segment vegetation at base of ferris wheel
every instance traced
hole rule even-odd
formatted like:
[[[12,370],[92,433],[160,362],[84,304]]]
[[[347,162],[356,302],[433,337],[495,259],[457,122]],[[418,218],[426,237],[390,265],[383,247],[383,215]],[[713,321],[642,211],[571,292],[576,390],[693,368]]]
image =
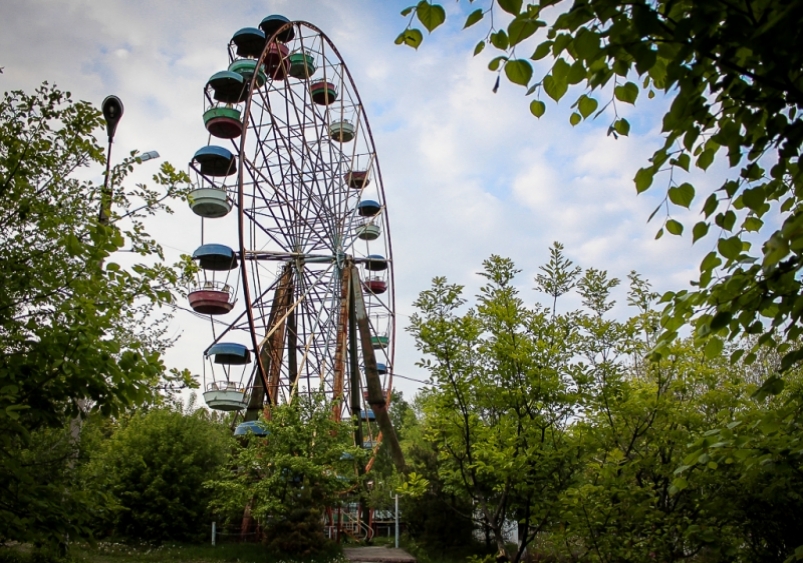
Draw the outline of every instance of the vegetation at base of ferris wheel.
[[[663,189],[666,194],[651,216],[661,223],[656,235],[685,236],[713,248],[703,259],[693,289],[669,292],[661,298],[666,305],[659,320],[662,331],[652,352],[657,356],[670,353],[672,342],[686,326],[714,353],[742,335],[755,335],[754,343],[770,347],[782,355],[782,371],[803,360],[802,230],[803,176],[799,161],[803,142],[803,55],[800,46],[803,4],[794,0],[759,2],[747,0],[701,2],[598,0],[470,0],[460,3],[471,11],[463,23],[464,34],[478,31],[474,56],[494,51],[488,67],[496,76],[496,90],[501,76],[531,98],[529,109],[539,119],[547,109],[548,98],[557,102],[573,92],[571,127],[591,118],[611,119],[607,135],[624,138],[631,130],[622,108],[659,96],[670,102],[660,124],[664,143],[641,169],[633,170],[636,192]],[[416,25],[432,32],[446,22],[446,11],[436,2],[422,0],[402,11],[409,24],[395,41],[418,49],[425,37]],[[725,170],[723,183],[709,193],[688,173],[708,170],[717,163]],[[735,349],[733,360],[756,361],[760,354],[756,347]],[[768,392],[781,389],[784,379],[773,375],[766,383]],[[693,207],[699,208],[701,217],[683,225]],[[643,123],[644,131],[660,125]]]
[[[301,395],[293,403],[273,406],[270,419],[260,422],[266,431],[266,437],[250,435],[246,445],[233,451],[228,466],[237,470],[222,473],[205,485],[215,491],[212,506],[222,524],[241,529],[244,507],[248,507],[252,520],[263,528],[266,543],[273,551],[306,555],[331,549],[333,544],[325,537],[322,524],[327,508],[358,497],[367,477],[357,469],[366,465],[371,452],[354,443],[352,419],[337,421],[332,418],[332,403],[320,394]]]
[[[191,384],[190,373],[166,370],[161,355],[171,342],[165,331],[167,319],[160,311],[180,290],[181,270],[164,265],[161,247],[146,231],[146,219],[153,214],[170,212],[169,203],[185,194],[188,177],[165,162],[153,177],[153,185],[124,186],[127,175],[140,163],[136,151],[111,169],[110,184],[113,191],[111,220],[98,221],[103,187],[78,178],[77,173],[87,168],[100,174],[105,163],[104,150],[95,139],[104,125],[99,111],[89,103],[71,100],[70,94],[46,83],[31,94],[17,91],[4,94],[0,103],[0,259],[2,266],[0,303],[0,544],[11,540],[65,545],[67,537],[85,537],[100,492],[74,486],[80,422],[88,416],[118,417],[136,407],[163,402],[166,390]],[[130,266],[115,261],[115,252],[127,250]]]

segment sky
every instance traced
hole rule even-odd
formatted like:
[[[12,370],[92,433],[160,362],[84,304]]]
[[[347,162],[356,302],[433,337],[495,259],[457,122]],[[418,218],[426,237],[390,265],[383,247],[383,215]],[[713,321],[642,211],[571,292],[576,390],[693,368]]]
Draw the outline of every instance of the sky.
[[[566,256],[582,267],[603,269],[623,280],[632,269],[649,279],[658,292],[686,288],[714,240],[692,246],[690,236],[654,238],[664,216],[661,210],[649,225],[646,220],[664,196],[667,178],[656,180],[657,187],[637,197],[632,177],[661,143],[660,126],[667,99],[640,99],[635,107],[618,104],[619,115],[631,120],[631,135],[617,139],[605,134],[614,116],[611,107],[597,119],[573,127],[568,123],[572,102],[583,90],[572,91],[558,104],[544,97],[548,110],[539,121],[529,113],[525,89],[503,80],[497,94],[492,91],[497,76],[486,68],[494,50],[472,57],[473,46],[488,32],[486,21],[461,32],[469,4],[446,2],[447,23],[424,41],[418,51],[393,44],[406,22],[399,14],[410,0],[302,0],[165,2],[152,0],[4,0],[0,6],[0,87],[4,91],[18,89],[30,91],[45,80],[73,93],[73,97],[99,104],[110,93],[122,98],[126,111],[118,127],[113,160],[134,149],[157,152],[181,169],[208,139],[202,123],[203,89],[209,76],[227,65],[227,43],[236,29],[257,25],[266,15],[277,14],[316,25],[333,41],[353,76],[370,123],[381,168],[394,251],[397,327],[395,373],[414,379],[426,380],[413,339],[405,332],[416,296],[438,275],[465,286],[469,298],[478,291],[482,261],[494,253],[512,259],[522,271],[518,279],[522,297],[529,305],[545,299],[533,290],[538,267],[547,262],[551,243],[563,242]],[[179,311],[170,328],[179,341],[166,357],[168,365],[201,373],[203,351],[211,340],[207,323]],[[149,227],[172,259],[199,246],[199,223],[188,207],[178,204],[175,215],[159,218]],[[699,192],[718,186],[724,172],[715,166],[708,174],[690,173]],[[625,283],[616,290],[614,316],[626,317]],[[396,384],[409,398],[421,384],[396,378]],[[156,169],[157,163],[147,162],[139,170],[144,182]],[[674,216],[688,223],[696,218],[699,208]],[[568,297],[560,307],[567,309],[579,306],[577,297]],[[535,76],[541,76],[549,69],[545,61],[535,66]]]

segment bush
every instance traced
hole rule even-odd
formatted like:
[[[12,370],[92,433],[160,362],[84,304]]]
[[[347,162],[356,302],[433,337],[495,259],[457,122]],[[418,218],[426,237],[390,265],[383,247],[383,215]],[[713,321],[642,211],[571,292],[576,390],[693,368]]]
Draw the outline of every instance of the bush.
[[[211,519],[209,509],[210,491],[203,486],[205,482],[216,477],[225,463],[230,437],[228,428],[209,419],[203,409],[189,415],[175,408],[158,408],[146,413],[133,415],[103,445],[101,452],[89,464],[95,477],[112,495],[115,503],[111,518],[114,532],[125,537],[156,542],[168,540],[191,541],[208,536],[207,527]]]

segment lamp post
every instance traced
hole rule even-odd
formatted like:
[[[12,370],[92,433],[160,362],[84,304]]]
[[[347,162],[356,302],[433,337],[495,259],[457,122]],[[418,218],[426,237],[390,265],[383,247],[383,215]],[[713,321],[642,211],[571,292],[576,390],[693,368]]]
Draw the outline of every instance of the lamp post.
[[[105,119],[108,137],[107,159],[104,185],[101,196],[101,206],[99,216],[99,222],[104,225],[108,224],[111,213],[112,196],[113,196],[110,180],[111,154],[112,145],[117,126],[124,112],[124,107],[122,101],[117,96],[111,95],[105,98],[102,103],[102,112]]]
[[[399,497],[398,493],[391,492],[390,495],[391,498],[395,498],[395,511],[394,515],[395,533],[395,548],[399,549]]]

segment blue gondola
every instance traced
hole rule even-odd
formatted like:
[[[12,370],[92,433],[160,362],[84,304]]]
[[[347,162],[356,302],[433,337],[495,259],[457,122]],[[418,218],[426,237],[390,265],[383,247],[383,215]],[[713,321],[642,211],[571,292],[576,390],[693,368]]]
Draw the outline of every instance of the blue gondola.
[[[249,96],[244,77],[239,73],[228,70],[216,72],[208,81],[207,85],[213,89],[213,98],[220,102],[231,104],[243,102]]]
[[[193,161],[197,162],[200,168],[200,173],[210,176],[227,176],[232,174],[236,171],[237,165],[236,157],[228,150],[222,147],[213,145],[209,145],[198,150],[193,157]]]
[[[206,353],[207,356],[214,356],[214,363],[228,365],[243,365],[251,363],[250,350],[244,345],[236,343],[216,343],[209,348]]]
[[[261,54],[264,48],[266,40],[265,33],[259,29],[251,27],[247,27],[239,30],[234,34],[231,41],[236,47],[236,54],[241,57],[258,58]]]
[[[365,258],[364,264],[366,269],[370,271],[381,271],[386,270],[388,266],[388,262],[383,256],[379,255],[370,255]]]
[[[266,436],[270,433],[263,427],[259,421],[247,421],[237,425],[234,432],[234,436],[245,436],[250,433],[256,436]]]
[[[238,262],[234,250],[227,246],[220,244],[205,244],[196,249],[192,256],[194,259],[198,260],[200,267],[205,270],[218,271],[224,271],[231,270],[237,267]]]
[[[266,36],[266,41],[281,27],[291,21],[287,18],[280,15],[270,15],[263,19],[259,26]],[[292,40],[295,36],[295,31],[292,25],[275,38],[279,41],[285,43]]]
[[[358,204],[357,209],[360,216],[369,217],[375,216],[379,213],[381,209],[381,205],[377,202],[373,200],[364,200]]]

